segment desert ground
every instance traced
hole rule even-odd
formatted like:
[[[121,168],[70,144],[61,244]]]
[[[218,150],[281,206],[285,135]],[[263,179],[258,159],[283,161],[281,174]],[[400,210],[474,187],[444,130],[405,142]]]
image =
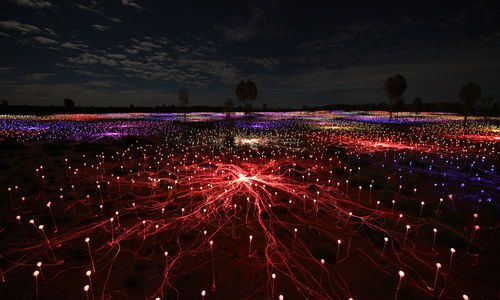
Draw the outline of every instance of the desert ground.
[[[112,114],[0,115],[0,299],[369,299],[500,299],[499,188],[500,123],[498,119],[472,117],[464,130],[461,116],[441,113],[401,113],[391,121],[385,112],[324,112],[257,113],[247,118],[243,114],[191,113],[185,117],[181,114]]]

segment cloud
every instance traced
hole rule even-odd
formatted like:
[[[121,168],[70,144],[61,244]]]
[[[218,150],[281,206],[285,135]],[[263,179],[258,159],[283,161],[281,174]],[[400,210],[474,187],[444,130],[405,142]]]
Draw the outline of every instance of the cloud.
[[[306,50],[320,51],[327,52],[337,49],[338,46],[348,43],[363,42],[367,45],[381,42],[385,36],[394,32],[394,28],[382,24],[371,22],[359,22],[357,23],[343,26],[335,28],[326,38],[307,41],[300,44],[296,47]],[[384,35],[379,34],[383,31]]]
[[[107,88],[111,87],[115,85],[115,83],[111,81],[104,81],[92,80],[88,82],[87,81],[86,85],[91,86],[98,87]]]
[[[94,5],[93,7],[89,5],[79,4],[81,3],[76,3],[75,6],[82,10],[87,12],[96,14],[101,15],[103,15],[103,12],[96,7]]]
[[[118,61],[117,60],[104,57],[100,57],[100,63],[107,66],[115,66],[115,67],[119,65]]]
[[[42,29],[36,26],[15,21],[3,21],[1,22],[0,23],[0,28],[2,28],[8,30],[19,32],[23,35],[36,34],[44,33],[51,36],[55,37],[59,37],[59,35],[53,30],[49,28],[44,28]],[[0,32],[0,35],[3,36],[8,37],[12,37],[9,34]]]
[[[53,30],[49,28],[45,27],[44,30],[50,35],[55,37],[59,37],[59,35]]]
[[[16,21],[4,21],[0,22],[0,27],[5,29],[18,31],[22,33],[22,34],[37,33],[41,32],[43,31],[39,28],[33,25],[21,23]]]
[[[110,26],[105,26],[97,24],[92,24],[94,25],[90,25],[94,28],[99,31],[104,31],[108,29],[109,27]]]
[[[215,29],[222,33],[225,39],[232,42],[244,42],[249,40],[257,36],[261,28],[265,24],[265,20],[264,11],[258,8],[254,7],[250,9],[250,14],[249,18],[245,19],[239,18],[235,18],[230,24],[224,25],[215,26]]]
[[[110,58],[115,59],[121,60],[127,58],[127,56],[122,54],[106,54],[106,56]]]
[[[61,43],[61,47],[75,50],[83,50],[87,48],[87,46],[82,44],[76,43],[67,42],[62,44]]]
[[[214,29],[222,34],[223,38],[227,41],[232,42],[246,42],[258,37],[269,39],[278,39],[290,35],[291,31],[282,29],[279,23],[269,21],[271,20],[262,9],[254,6],[250,6],[248,17],[236,17],[226,24],[214,26]]]
[[[144,8],[138,4],[137,3],[135,0],[121,0],[122,4],[126,6],[130,6],[135,8],[139,10],[143,10]]]
[[[270,57],[266,58],[260,58],[250,57],[245,59],[248,62],[252,64],[254,64],[263,68],[268,71],[271,70],[275,69],[276,66],[279,65],[280,61],[278,59]]]
[[[38,0],[14,0],[12,1],[19,5],[36,9],[53,8],[53,5],[50,3],[46,1]]]
[[[123,21],[121,19],[114,17],[110,17],[109,20],[111,20],[111,21],[116,23],[120,23]]]
[[[68,58],[68,62],[71,63],[81,65],[90,65],[95,64],[99,62],[99,57],[93,54],[89,53],[84,53],[77,56]]]
[[[140,41],[135,39],[131,39],[137,44],[132,46],[132,47],[138,50],[145,51],[149,52],[154,50],[156,48],[161,48],[162,46],[154,44],[154,43],[147,41]]]
[[[42,44],[49,45],[54,45],[59,43],[55,40],[41,36],[36,36],[34,39],[40,43]]]
[[[135,49],[129,49],[125,50],[127,53],[131,54],[135,54],[139,53],[139,50]]]
[[[33,81],[40,81],[48,79],[48,78],[56,75],[57,74],[49,73],[32,73],[24,76],[23,77],[24,80],[32,82]]]
[[[132,45],[120,45],[115,51],[107,49],[82,53],[76,56],[69,57],[67,68],[80,70],[84,68],[89,69],[101,69],[105,67],[107,73],[115,72],[125,78],[137,78],[155,82],[183,83],[192,86],[206,86],[211,83],[220,82],[224,83],[233,82],[240,74],[236,65],[219,56],[215,58],[211,54],[212,48],[204,46],[185,46],[182,40],[170,45],[160,44],[151,38],[144,37],[145,40],[131,39]]]

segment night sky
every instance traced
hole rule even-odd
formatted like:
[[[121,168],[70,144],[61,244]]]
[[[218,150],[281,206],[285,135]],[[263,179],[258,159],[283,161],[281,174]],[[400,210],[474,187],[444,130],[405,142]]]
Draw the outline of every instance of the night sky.
[[[483,95],[500,99],[500,5],[498,1],[416,1],[412,4],[407,1],[297,1],[283,0],[253,2],[235,1],[156,1],[134,0],[78,1],[0,0],[0,97],[11,104],[62,105],[62,98],[72,98],[78,105],[113,106],[176,104],[178,88],[189,88],[191,105],[221,105],[229,97],[235,98],[235,86],[241,79],[251,79],[257,83],[259,95],[255,106],[301,107],[340,103],[359,103],[386,102],[382,88],[383,80],[395,73],[402,73],[407,79],[409,87],[403,98],[408,102],[419,96],[426,102],[453,102],[458,100],[458,89],[463,82],[474,81],[482,87]]]

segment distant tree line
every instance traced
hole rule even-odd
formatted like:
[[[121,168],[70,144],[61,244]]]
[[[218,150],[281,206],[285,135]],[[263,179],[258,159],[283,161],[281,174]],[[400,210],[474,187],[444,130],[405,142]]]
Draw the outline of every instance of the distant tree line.
[[[442,107],[437,107],[436,104],[429,104],[431,107],[430,111],[449,111],[461,113],[464,116],[463,125],[465,131],[467,128],[467,124],[468,116],[475,113],[483,116],[496,115],[499,113],[498,108],[498,103],[494,102],[493,97],[482,97],[482,91],[478,84],[471,82],[463,84],[460,88],[458,94],[459,102],[449,109],[442,109]],[[405,77],[400,74],[396,74],[386,79],[383,85],[383,88],[389,100],[387,108],[389,112],[390,120],[392,120],[393,111],[396,111],[396,118],[398,111],[406,111],[407,109],[402,97],[408,86]],[[421,98],[417,97],[413,102],[413,108],[416,117],[418,115],[424,106],[424,104]]]
[[[78,113],[137,112],[162,112],[183,113],[185,109],[182,107],[174,104],[166,105],[167,104],[152,106],[137,106],[131,104],[127,106],[107,106],[103,107],[89,106],[79,106],[75,104],[74,108],[69,109],[63,106],[10,105],[6,100],[0,107],[0,112],[4,113],[25,114],[71,113]],[[265,111],[291,111],[342,110],[348,111],[365,110],[372,110],[389,111],[389,103],[383,102],[378,103],[367,103],[347,104],[343,103],[320,106],[314,106],[302,105],[301,107],[291,109],[283,107],[256,107],[252,110],[256,112]],[[405,104],[405,111],[416,112],[442,112],[463,113],[463,108],[461,102],[423,102],[421,108],[417,109],[413,103]],[[227,98],[225,101],[221,101],[222,106],[192,106],[187,107],[188,111],[193,112],[222,112],[231,114],[235,112],[245,112],[245,107],[236,104],[232,98],[230,104]],[[476,105],[475,115],[484,116],[492,116],[500,114],[500,108],[497,102],[492,102],[492,104],[483,108],[483,103],[488,103],[481,97]]]
[[[426,102],[418,96],[409,105],[404,102],[403,95],[408,86],[405,76],[396,74],[386,79],[383,84],[383,89],[389,101],[377,103],[359,104],[334,104],[322,106],[310,106],[304,105],[299,109],[285,109],[281,107],[270,108],[264,102],[261,109],[252,107],[253,102],[257,99],[258,91],[256,83],[250,80],[243,80],[238,83],[235,89],[235,94],[241,105],[236,106],[231,97],[222,102],[222,106],[188,106],[190,99],[188,89],[180,89],[178,93],[178,105],[159,105],[152,107],[130,105],[126,106],[111,106],[105,107],[83,106],[77,106],[73,100],[68,98],[63,99],[63,106],[53,106],[10,105],[6,99],[1,100],[0,112],[4,113],[35,114],[62,113],[94,113],[117,112],[168,112],[183,113],[185,121],[187,111],[198,112],[224,112],[229,118],[234,111],[242,111],[248,116],[254,111],[287,111],[304,110],[308,111],[323,110],[344,110],[348,111],[359,110],[379,110],[388,111],[391,121],[395,112],[397,118],[399,111],[413,111],[416,118],[420,112],[428,111],[460,113],[464,115],[464,128],[467,124],[468,117],[473,114],[487,117],[500,114],[499,105],[491,96],[483,96],[481,89],[476,83],[469,82],[462,85],[458,93],[458,101],[437,103]]]

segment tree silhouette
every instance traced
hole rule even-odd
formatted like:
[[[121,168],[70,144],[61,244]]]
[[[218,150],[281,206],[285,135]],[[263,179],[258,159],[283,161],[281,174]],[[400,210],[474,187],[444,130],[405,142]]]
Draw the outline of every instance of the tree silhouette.
[[[399,74],[395,74],[387,79],[384,83],[383,88],[386,94],[389,99],[389,112],[391,122],[392,120],[392,114],[395,107],[401,102],[401,98],[403,94],[407,89],[407,85],[405,77]]]
[[[189,103],[189,91],[186,89],[180,89],[178,93],[179,106],[183,107],[184,121],[185,122],[186,122],[187,106]]]
[[[420,113],[423,105],[423,102],[421,98],[420,97],[416,97],[418,98],[415,98],[413,103],[415,112],[415,117]]]
[[[244,103],[245,108],[245,112],[247,116],[250,114],[251,106],[252,108],[251,103],[256,100],[258,92],[257,86],[256,85],[253,81],[249,80],[245,81],[246,80],[242,80],[237,86],[235,92],[237,97],[240,102]]]
[[[468,82],[463,84],[462,85],[459,92],[459,97],[462,104],[464,116],[463,126],[465,131],[467,127],[467,119],[469,114],[473,112],[474,106],[479,98],[481,97],[481,88],[477,84],[472,82]]]
[[[406,110],[406,105],[402,98],[401,98],[397,100],[396,107],[396,118],[398,117],[398,113]]]
[[[228,118],[232,115],[231,114],[233,111],[234,104],[232,99],[230,98],[228,98],[224,103],[224,112],[226,113],[226,117]]]
[[[69,109],[74,108],[75,104],[73,100],[66,98],[64,100],[64,106]]]

